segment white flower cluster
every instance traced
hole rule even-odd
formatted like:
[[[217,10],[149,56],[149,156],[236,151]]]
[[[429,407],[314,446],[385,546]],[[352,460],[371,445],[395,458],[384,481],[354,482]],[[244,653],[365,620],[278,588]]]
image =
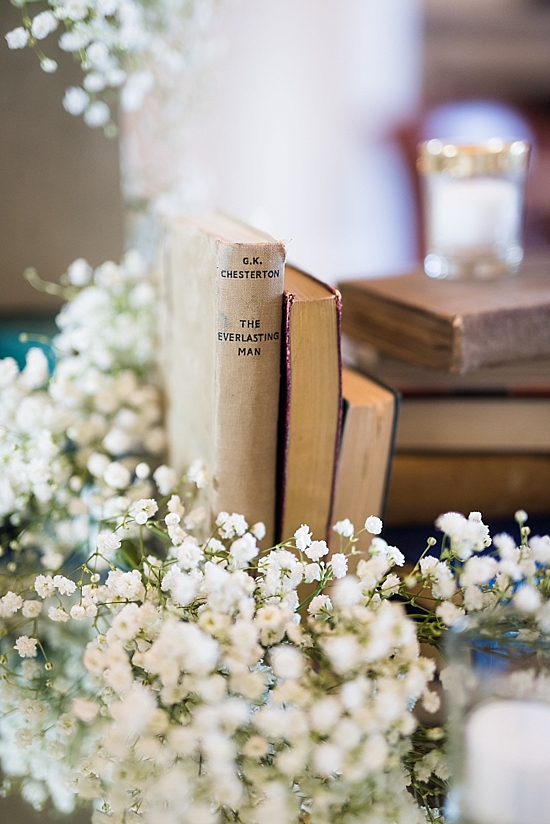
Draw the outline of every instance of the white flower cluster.
[[[180,498],[173,494],[164,511],[150,498],[134,502],[115,528],[99,533],[96,551],[73,578],[45,573],[6,592],[0,601],[0,612],[6,629],[0,666],[12,675],[0,694],[0,712],[9,711],[9,720],[0,725],[0,760],[10,776],[24,776],[25,795],[39,805],[49,794],[60,808],[69,809],[77,798],[94,801],[94,824],[144,823],[193,821],[220,822],[229,816],[254,824],[276,820],[290,824],[305,814],[320,822],[364,820],[395,820],[421,823],[425,818],[409,793],[402,761],[416,724],[411,707],[425,695],[434,664],[421,656],[414,626],[401,605],[389,601],[390,588],[384,586],[394,562],[389,551],[359,562],[355,576],[344,570],[354,539],[335,555],[303,525],[292,540],[263,554],[256,543],[264,525],[249,526],[240,514],[219,513],[217,533],[202,545],[182,528],[186,514]],[[149,555],[131,570],[112,563],[105,580],[92,570],[106,547],[115,553],[136,523],[155,529],[167,545],[165,561]],[[83,630],[82,656],[56,661],[56,641],[64,631],[75,637]],[[318,584],[312,595],[298,589],[306,580]],[[44,765],[44,754],[52,751],[55,761]]]
[[[22,373],[11,357],[0,361],[0,521],[19,529],[19,537],[13,542],[12,549],[39,548],[45,567],[56,569],[66,555],[89,542],[89,520],[114,517],[128,509],[132,502],[152,494],[149,464],[143,461],[144,456],[157,463],[165,444],[159,393],[154,383],[155,293],[139,255],[130,251],[120,265],[108,262],[94,270],[81,258],[70,265],[67,276],[72,297],[56,319],[61,331],[52,342],[57,359],[54,373],[50,377],[47,360],[41,348],[30,348]],[[168,494],[179,480],[169,467],[159,467],[153,476],[162,494]],[[44,518],[44,514],[54,512],[55,518]]]
[[[530,536],[530,529],[524,526],[523,512],[517,513],[517,518],[520,523],[522,540],[518,546],[510,535],[500,534],[490,539],[488,527],[483,523],[480,513],[472,512],[467,519],[459,513],[451,512],[439,517],[436,524],[444,533],[448,544],[439,557],[425,553],[415,568],[405,579],[406,586],[412,588],[420,586],[422,592],[429,593],[434,602],[435,614],[445,626],[450,627],[466,614],[489,610],[511,603],[519,612],[532,617],[541,632],[550,631],[550,606],[547,602],[545,584],[550,566],[550,536]],[[492,545],[496,550],[488,551]]]
[[[156,0],[152,3],[141,0],[42,0],[42,10],[31,16],[31,9],[38,4],[29,0],[17,0],[22,10],[22,24],[5,35],[8,47],[15,50],[30,46],[36,51],[43,71],[54,72],[58,66],[54,60],[44,55],[40,43],[51,33],[62,27],[59,43],[61,49],[74,55],[80,63],[85,76],[82,87],[69,87],[63,101],[64,108],[73,115],[82,115],[89,127],[107,127],[107,133],[115,132],[107,99],[109,90],[120,90],[122,107],[130,111],[137,109],[154,84],[154,67],[168,68],[171,74],[179,75],[188,70],[200,35],[208,24],[213,6],[212,0]]]

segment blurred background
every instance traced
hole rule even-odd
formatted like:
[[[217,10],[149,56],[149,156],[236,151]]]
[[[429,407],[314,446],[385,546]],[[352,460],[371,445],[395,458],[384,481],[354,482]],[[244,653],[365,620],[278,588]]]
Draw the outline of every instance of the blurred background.
[[[534,148],[527,198],[527,250],[545,248],[550,240],[550,1],[540,0],[225,0],[217,26],[217,56],[200,102],[189,111],[188,163],[205,184],[197,188],[197,207],[219,207],[288,241],[288,259],[327,280],[405,271],[421,260],[422,246],[419,194],[414,167],[417,141],[435,136],[474,142],[494,135],[531,138]],[[35,267],[42,278],[56,281],[76,257],[85,257],[94,265],[120,257],[125,245],[125,219],[120,177],[120,145],[64,111],[61,103],[66,86],[80,84],[80,73],[72,58],[56,49],[53,35],[44,44],[60,65],[55,75],[43,74],[31,50],[9,51],[2,37],[0,56],[0,357],[12,353],[18,329],[49,330],[60,302],[31,288],[21,275],[28,266]],[[0,801],[0,821],[12,824],[34,824],[43,819],[18,799]],[[0,6],[0,29],[3,34],[19,24],[19,10],[5,0]]]
[[[188,112],[187,164],[202,182],[196,208],[222,208],[288,241],[289,259],[325,279],[404,271],[420,259],[422,243],[418,188],[414,168],[417,140],[436,136],[475,141],[497,134],[531,138],[535,146],[528,193],[528,246],[547,244],[550,202],[550,3],[536,0],[304,0],[225,0],[216,24],[216,56],[196,103]],[[43,278],[56,280],[74,258],[83,256],[93,264],[120,257],[124,244],[124,206],[120,191],[120,144],[65,112],[61,104],[65,87],[79,83],[79,70],[69,55],[58,52],[53,34],[44,44],[61,65],[53,76],[41,71],[31,50],[12,51],[0,46],[0,229],[0,314],[5,318],[13,314],[57,311],[54,299],[34,291],[22,278],[24,268],[34,266]],[[1,29],[4,33],[18,24],[19,10],[4,2],[0,10]]]

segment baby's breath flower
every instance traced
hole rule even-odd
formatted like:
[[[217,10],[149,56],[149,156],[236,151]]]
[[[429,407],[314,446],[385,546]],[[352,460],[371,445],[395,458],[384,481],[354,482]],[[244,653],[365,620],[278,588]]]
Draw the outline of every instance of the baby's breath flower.
[[[6,618],[15,613],[23,606],[23,600],[19,594],[9,591],[0,599],[0,617]]]
[[[345,555],[341,553],[336,553],[331,556],[330,563],[335,578],[339,579],[345,577],[346,573],[347,573],[348,563],[347,559]]]
[[[153,474],[153,477],[162,496],[167,495],[172,492],[176,485],[178,480],[178,476],[175,470],[171,467],[164,465],[162,465],[157,468]]]
[[[131,504],[129,512],[130,516],[134,518],[137,523],[143,525],[158,512],[158,503],[153,499],[141,499]]]
[[[109,122],[111,115],[109,107],[104,101],[96,100],[90,104],[88,108],[84,112],[84,120],[87,125],[93,128],[104,126],[105,124]]]
[[[302,524],[298,530],[294,534],[296,546],[299,550],[304,551],[310,546],[312,540],[310,528],[306,525]]]
[[[329,548],[324,540],[316,540],[310,542],[304,549],[304,553],[311,561],[315,562],[329,553]],[[298,538],[297,543],[298,545]]]
[[[8,47],[11,49],[19,49],[23,48],[27,45],[29,38],[29,34],[28,30],[22,27],[17,27],[5,35]]]
[[[266,529],[265,525],[261,520],[251,526],[249,529],[250,533],[259,541],[263,540],[266,534]]]
[[[365,529],[370,533],[374,535],[378,535],[381,533],[383,526],[381,519],[376,516],[369,516],[365,522]]]
[[[57,70],[58,66],[57,62],[51,58],[43,57],[40,62],[40,66],[42,70],[46,73],[53,73]]]
[[[130,485],[131,477],[129,470],[122,464],[118,462],[110,462],[103,473],[103,478],[106,484],[116,489],[125,489]]]
[[[90,101],[88,94],[82,89],[78,87],[70,87],[66,90],[63,102],[64,109],[73,115],[81,115],[87,108]]]
[[[55,607],[51,606],[48,611],[48,616],[52,621],[57,622],[65,622],[69,620],[69,615],[63,608],[59,607]]]
[[[58,25],[58,21],[52,12],[47,10],[40,13],[33,18],[31,26],[31,33],[34,38],[38,40],[41,40],[56,29]]]
[[[37,639],[31,638],[25,635],[16,638],[14,647],[22,658],[33,658],[37,656]]]
[[[354,526],[348,518],[336,522],[333,527],[333,531],[340,535],[344,537],[352,537],[354,533]]]
[[[38,575],[35,580],[34,587],[39,596],[44,599],[53,595],[55,591],[55,587],[53,577],[50,575]]]

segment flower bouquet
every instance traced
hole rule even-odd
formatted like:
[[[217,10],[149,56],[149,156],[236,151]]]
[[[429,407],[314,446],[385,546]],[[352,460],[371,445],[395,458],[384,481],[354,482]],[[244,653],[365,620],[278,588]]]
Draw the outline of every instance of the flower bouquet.
[[[360,557],[355,548],[358,533],[347,519],[334,525],[341,551],[333,552],[304,525],[292,537],[270,550],[260,550],[263,524],[249,525],[241,514],[219,513],[213,533],[206,534],[201,492],[208,479],[204,468],[194,464],[183,478],[161,462],[164,442],[154,360],[154,286],[138,256],[130,252],[120,266],[109,262],[93,271],[83,259],[74,262],[62,280],[67,303],[59,315],[53,373],[41,348],[30,348],[23,371],[9,357],[0,363],[2,398],[0,427],[2,564],[0,603],[0,752],[5,791],[17,789],[38,808],[49,799],[62,811],[91,802],[94,824],[243,821],[416,821],[439,818],[448,776],[444,729],[437,714],[446,671],[435,663],[445,631],[468,614],[496,612],[512,602],[537,633],[549,631],[550,537],[531,536],[523,513],[518,513],[520,542],[502,534],[491,539],[479,513],[442,515],[437,524],[444,536],[440,556],[433,555],[434,537],[414,568],[405,568],[403,554],[380,537],[382,522],[370,516],[363,527],[373,535],[369,558]]]

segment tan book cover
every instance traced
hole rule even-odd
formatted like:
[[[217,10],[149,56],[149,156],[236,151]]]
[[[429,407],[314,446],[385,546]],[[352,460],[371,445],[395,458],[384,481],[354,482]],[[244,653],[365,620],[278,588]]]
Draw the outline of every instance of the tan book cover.
[[[211,505],[213,514],[222,511],[242,513],[250,524],[262,520],[266,525],[266,545],[273,543],[276,491],[277,413],[279,399],[282,301],[285,252],[283,243],[221,213],[193,217],[168,219],[165,226],[161,272],[162,313],[160,323],[162,366],[166,396],[170,461],[180,471],[199,458],[212,477]]]
[[[488,365],[508,361],[550,356],[550,258],[542,257],[527,261],[518,275],[492,281],[474,280],[441,280],[429,278],[421,270],[397,276],[344,281],[339,285],[343,301],[343,331],[350,336],[371,344],[383,352],[418,365],[463,373]]]
[[[550,397],[503,397],[487,395],[460,396],[405,397],[402,402],[396,441],[396,449],[401,452],[452,452],[550,453]]]
[[[291,266],[286,266],[283,322],[282,383],[280,426],[278,531],[281,539],[290,538],[302,523],[308,524],[316,539],[326,539],[330,527],[336,459],[339,440],[341,408],[340,295],[336,289]]]
[[[342,374],[344,410],[340,453],[337,466],[333,514],[333,523],[348,518],[354,524],[356,532],[363,528],[366,518],[371,515],[382,517],[389,476],[398,406],[398,399],[394,392],[368,377],[345,367]],[[366,552],[373,536],[364,531],[359,537],[357,547]],[[330,544],[332,551],[339,551],[340,537],[332,531]]]

